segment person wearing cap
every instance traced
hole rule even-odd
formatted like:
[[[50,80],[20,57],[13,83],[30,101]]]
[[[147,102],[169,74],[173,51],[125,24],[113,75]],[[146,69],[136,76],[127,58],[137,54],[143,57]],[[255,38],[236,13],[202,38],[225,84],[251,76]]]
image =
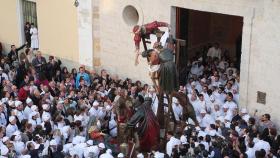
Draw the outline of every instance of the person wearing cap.
[[[212,116],[207,113],[205,109],[201,109],[200,114],[201,118],[199,123],[200,125],[200,127],[205,128],[209,127],[211,123],[212,124],[215,124],[215,121]]]
[[[124,158],[124,154],[123,153],[119,153],[117,156],[117,158]]]
[[[99,155],[98,157],[102,154],[106,152],[106,148],[104,143],[99,143],[98,146],[99,152],[98,156]]]
[[[229,118],[229,120],[230,122],[233,116],[233,112],[230,110],[229,109],[229,105],[228,104],[224,104],[223,107],[223,115],[225,119],[225,117]]]
[[[91,108],[90,107],[89,112],[91,117],[94,116],[98,118],[102,118],[101,119],[106,115],[103,114],[105,114],[102,109],[102,107],[99,107],[100,103],[98,101],[94,101]]]
[[[50,109],[50,105],[48,104],[43,104],[42,106],[43,110],[42,117],[44,117],[44,115],[49,115],[51,119],[51,115],[49,111]]]
[[[7,115],[4,110],[5,110],[4,106],[5,107],[3,103],[1,101],[0,103],[0,126],[4,126],[4,128],[7,124],[7,117],[6,119]]]
[[[212,119],[216,120],[221,116],[223,116],[223,114],[222,110],[221,110],[219,105],[218,104],[214,104],[212,109],[211,110],[211,114],[210,115],[214,118]]]
[[[23,119],[27,119],[24,114],[23,111],[23,103],[20,101],[15,101],[15,104],[16,110],[14,110],[17,117],[20,123]]]
[[[144,158],[144,155],[142,153],[138,153],[137,156],[137,158]]]
[[[211,86],[214,87],[219,87],[219,85],[221,85],[220,79],[220,75],[216,74],[218,75],[213,76],[214,78],[215,79],[211,80]]]
[[[33,129],[35,129],[36,126],[41,124],[41,118],[39,117],[39,113],[37,112],[32,112],[29,116],[28,123],[32,124]]]
[[[166,145],[166,152],[169,156],[170,157],[172,153],[173,148],[177,145],[180,145],[181,143],[181,141],[174,136],[173,132],[169,131],[168,133],[167,131],[166,137],[168,141]]]
[[[7,127],[6,130],[6,136],[11,137],[13,133],[17,131],[18,129],[17,124],[16,126],[17,120],[15,116],[10,116],[9,118],[9,122],[10,122]]]
[[[156,91],[154,87],[152,86],[151,85],[148,89],[148,92],[147,97],[153,98],[152,99],[153,101],[151,107],[152,105],[152,109],[155,114],[156,115],[157,115],[158,103],[159,103],[158,98],[156,94]]]
[[[233,110],[238,108],[236,103],[233,101],[233,94],[229,92],[227,95],[226,101],[227,100],[224,104],[225,106],[226,104],[229,108],[229,110],[233,112]]]
[[[28,97],[26,100],[26,105],[23,112],[25,117],[25,118],[29,118],[29,116],[32,112],[32,109],[31,108],[33,104],[33,100],[32,102],[31,98]]]
[[[21,155],[23,150],[25,149],[25,144],[21,141],[22,137],[21,139],[21,134],[18,134],[17,136],[16,134],[13,142],[14,148],[16,152],[17,155]]]
[[[112,155],[112,150],[111,149],[107,149],[105,153],[101,154],[99,158],[114,158]]]
[[[97,158],[99,154],[99,149],[97,145],[91,146],[93,145],[86,147],[86,149],[84,151],[84,157],[86,158],[90,158],[94,157],[95,158],[96,157]]]
[[[9,80],[8,76],[4,71],[3,73],[3,69],[4,68],[0,67],[0,83],[2,84],[4,80]]]
[[[250,116],[248,113],[247,109],[246,108],[242,108],[240,112],[240,115],[242,118],[244,120],[248,123]]]
[[[179,122],[181,121],[181,119],[183,112],[183,108],[179,103],[176,97],[173,97],[172,100],[172,106],[175,118],[176,121]]]

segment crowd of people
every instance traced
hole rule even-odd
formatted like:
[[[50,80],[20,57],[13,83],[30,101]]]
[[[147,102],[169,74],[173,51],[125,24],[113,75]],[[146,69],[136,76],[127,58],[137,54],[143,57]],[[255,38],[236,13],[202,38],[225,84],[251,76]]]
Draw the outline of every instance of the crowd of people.
[[[22,158],[53,157],[103,158],[120,157],[126,157],[120,147],[120,142],[127,136],[119,136],[119,123],[126,123],[137,110],[134,103],[135,99],[151,97],[152,101],[151,108],[156,116],[159,102],[154,87],[144,84],[139,81],[134,82],[130,79],[119,79],[117,75],[110,75],[103,69],[99,74],[94,70],[88,70],[82,65],[77,71],[74,67],[71,71],[66,67],[62,67],[62,62],[51,55],[47,60],[42,56],[40,51],[34,51],[28,48],[21,52],[25,45],[18,48],[13,45],[7,56],[1,55],[0,72],[1,77],[0,126],[0,149],[2,157],[18,157]],[[208,50],[207,59],[198,58],[192,62],[192,66],[188,76],[186,85],[181,85],[179,91],[185,93],[194,109],[199,126],[193,125],[194,120],[182,120],[183,108],[174,97],[172,105],[176,122],[186,121],[187,125],[183,130],[168,131],[166,135],[167,143],[165,149],[149,153],[150,157],[160,158],[167,157],[177,158],[181,157],[210,158],[233,157],[252,158],[279,157],[280,138],[277,134],[277,130],[268,113],[259,118],[255,115],[249,115],[248,110],[239,106],[239,73],[234,64],[222,55],[220,47],[216,44]],[[138,153],[136,158],[142,158],[148,153]]]

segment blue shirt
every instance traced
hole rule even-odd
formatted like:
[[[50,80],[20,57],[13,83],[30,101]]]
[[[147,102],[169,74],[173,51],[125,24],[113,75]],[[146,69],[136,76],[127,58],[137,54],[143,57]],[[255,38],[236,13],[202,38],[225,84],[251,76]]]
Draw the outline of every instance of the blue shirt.
[[[84,81],[85,79],[85,84],[88,86],[90,86],[91,82],[89,75],[86,73],[78,73],[76,77],[76,87],[77,89],[80,85],[80,81],[79,83],[81,77],[83,77]]]

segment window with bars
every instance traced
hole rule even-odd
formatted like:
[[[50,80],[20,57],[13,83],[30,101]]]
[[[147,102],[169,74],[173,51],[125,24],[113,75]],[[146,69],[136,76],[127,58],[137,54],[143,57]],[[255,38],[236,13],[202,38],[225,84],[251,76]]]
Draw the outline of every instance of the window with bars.
[[[26,0],[22,0],[22,5],[23,17],[23,21],[24,23],[28,22],[30,23],[34,23],[34,24],[37,28],[37,16],[36,7],[36,3],[31,1]]]

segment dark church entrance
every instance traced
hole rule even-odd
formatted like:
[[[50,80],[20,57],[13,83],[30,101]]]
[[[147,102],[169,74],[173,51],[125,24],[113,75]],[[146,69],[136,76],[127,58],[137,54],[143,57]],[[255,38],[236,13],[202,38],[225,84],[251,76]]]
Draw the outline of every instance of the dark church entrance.
[[[179,73],[180,85],[186,84],[187,75],[190,69],[191,63],[195,60],[202,57],[205,62],[207,55],[208,49],[215,43],[219,44],[222,51],[222,56],[227,58],[229,63],[234,63],[237,68],[240,69],[241,53],[242,34],[243,22],[243,17],[223,14],[186,9],[175,7],[176,13],[176,38],[179,39],[185,40],[185,46],[180,48],[180,52],[177,56],[177,65]]]

